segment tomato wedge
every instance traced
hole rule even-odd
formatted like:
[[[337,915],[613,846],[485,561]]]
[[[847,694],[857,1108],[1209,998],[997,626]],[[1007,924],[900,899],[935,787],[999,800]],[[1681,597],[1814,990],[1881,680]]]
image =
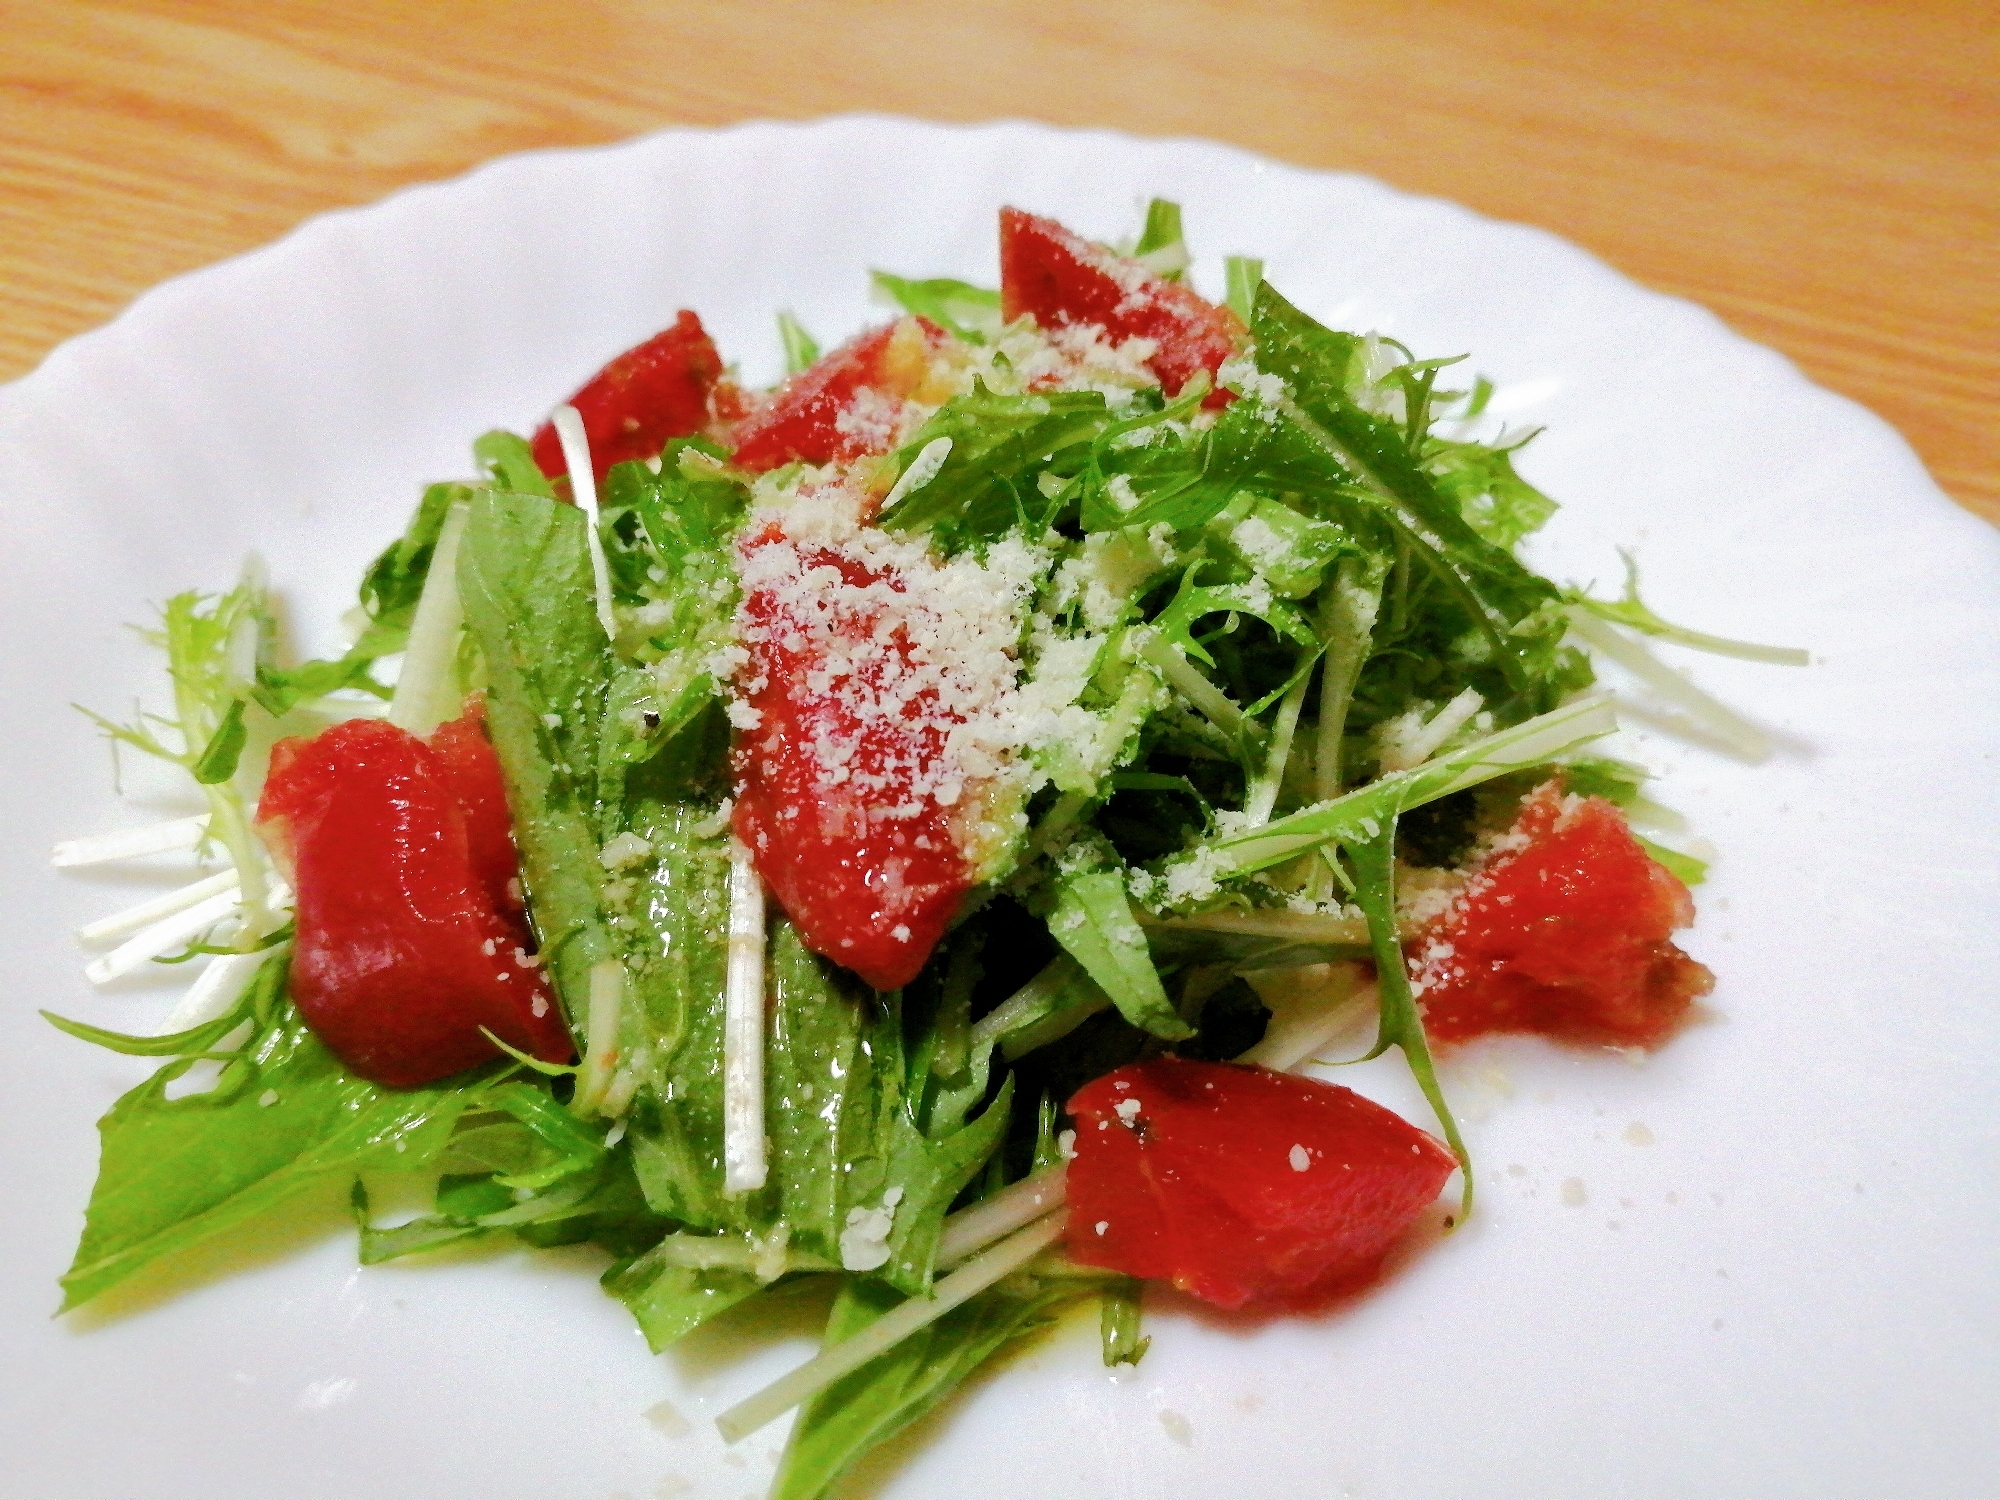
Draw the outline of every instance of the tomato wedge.
[[[921,389],[930,377],[933,353],[949,346],[952,336],[927,319],[910,317],[862,334],[829,353],[782,386],[738,424],[732,433],[737,466],[758,473],[795,461],[821,465],[887,452],[895,444],[904,402]]]
[[[1390,1111],[1340,1086],[1248,1066],[1182,1060],[1168,1056],[1119,1068],[1080,1089],[1067,1104],[1075,1123],[1074,1155],[1067,1170],[1067,1253],[1080,1263],[1163,1281],[1222,1308],[1309,1306],[1359,1288],[1377,1276],[1383,1260],[1439,1192],[1458,1163],[1439,1142]]]
[[[432,1082],[500,1055],[480,1028],[545,1061],[568,1062],[574,1046],[545,974],[533,957],[499,766],[475,704],[463,718],[440,727],[428,742],[381,721],[354,720],[274,746],[257,826],[298,891],[290,991],[307,1023],[350,1070],[377,1083],[404,1088]]]
[[[740,635],[751,661],[737,674],[744,693],[736,714],[734,831],[752,852],[758,871],[808,947],[854,971],[879,991],[896,990],[914,979],[961,904],[972,880],[944,806],[924,783],[944,758],[951,722],[932,689],[911,686],[917,645],[898,607],[903,580],[829,548],[797,547],[772,525],[743,550],[750,571],[760,549],[779,549],[780,580],[747,588]],[[786,586],[790,576],[808,580],[807,590]]]
[[[1412,970],[1430,1039],[1445,1045],[1493,1032],[1534,1033],[1574,1044],[1657,1047],[1685,1022],[1695,1000],[1713,987],[1712,973],[1670,941],[1670,933],[1693,922],[1693,904],[1685,885],[1641,848],[1616,806],[1600,798],[1564,797],[1560,782],[1551,780],[1526,799],[1501,852],[1476,871],[1463,894],[1412,946]]]
[[[1044,329],[1072,323],[1101,325],[1118,342],[1136,338],[1152,339],[1158,348],[1146,363],[1170,396],[1177,393],[1198,370],[1212,377],[1242,343],[1245,331],[1235,313],[1207,301],[1186,285],[1161,279],[1137,262],[1090,243],[1056,221],[1007,207],[1000,212],[1001,314],[1009,321],[1029,313]],[[1216,388],[1203,403],[1218,408],[1234,398],[1229,391]]]
[[[671,439],[701,432],[711,421],[712,400],[723,377],[723,365],[715,346],[695,313],[683,309],[670,327],[615,358],[570,398],[584,425],[596,478],[601,481],[615,463],[653,458]],[[553,479],[569,472],[553,423],[545,422],[534,432],[530,453],[543,474]]]

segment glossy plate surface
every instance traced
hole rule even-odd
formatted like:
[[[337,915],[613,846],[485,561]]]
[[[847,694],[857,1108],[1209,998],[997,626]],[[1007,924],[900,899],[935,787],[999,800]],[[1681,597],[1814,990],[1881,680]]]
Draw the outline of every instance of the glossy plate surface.
[[[852,119],[661,135],[603,150],[528,155],[309,224],[273,247],[161,287],[0,394],[7,773],[0,789],[15,986],[0,1020],[9,1265],[0,1296],[8,1369],[0,1390],[8,1494],[20,1500],[603,1500],[761,1493],[782,1427],[726,1454],[707,1419],[807,1351],[808,1307],[652,1358],[582,1251],[359,1270],[335,1205],[246,1239],[99,1315],[50,1320],[94,1167],[94,1120],[145,1067],[65,1039],[33,1014],[42,1005],[104,1025],[150,1029],[173,998],[161,979],[89,994],[68,931],[159,884],[142,872],[62,878],[44,863],[51,841],[155,817],[162,791],[135,773],[114,802],[105,752],[72,701],[112,711],[158,691],[153,660],[122,627],[178,588],[227,586],[247,549],[264,555],[305,650],[327,650],[364,561],[400,528],[422,482],[466,471],[470,438],[494,424],[525,430],[605,359],[694,307],[753,382],[777,375],[779,306],[831,343],[869,320],[867,268],[993,280],[996,207],[1015,202],[1105,239],[1132,233],[1147,195],[1181,200],[1202,286],[1218,293],[1224,253],[1260,253],[1275,284],[1328,322],[1389,332],[1421,354],[1470,352],[1510,422],[1548,425],[1522,467],[1565,505],[1534,556],[1554,576],[1617,588],[1619,545],[1635,548],[1654,607],[1716,633],[1810,647],[1808,670],[1675,657],[1773,731],[1777,752],[1753,769],[1633,713],[1623,751],[1664,773],[1655,791],[1720,851],[1687,946],[1719,973],[1713,1017],[1643,1064],[1506,1043],[1464,1053],[1447,1068],[1483,1177],[1480,1213],[1365,1303],[1318,1322],[1235,1324],[1155,1298],[1145,1364],[1116,1378],[1099,1367],[1093,1318],[1067,1324],[870,1470],[855,1494],[1056,1500],[1221,1495],[1409,1500],[1986,1495],[2000,1466],[2000,1126],[2000,535],[1948,503],[1894,432],[1692,306],[1646,292],[1549,234],[1206,143]],[[1409,1110],[1409,1090],[1382,1070],[1365,1087]]]

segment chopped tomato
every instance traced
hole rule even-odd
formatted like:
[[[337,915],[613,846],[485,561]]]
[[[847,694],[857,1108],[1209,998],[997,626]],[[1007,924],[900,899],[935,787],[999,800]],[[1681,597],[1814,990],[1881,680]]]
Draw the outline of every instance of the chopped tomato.
[[[1074,1156],[1067,1171],[1068,1254],[1082,1263],[1163,1281],[1223,1308],[1313,1304],[1367,1284],[1458,1164],[1441,1144],[1400,1117],[1343,1087],[1254,1067],[1163,1057],[1119,1068],[1078,1090],[1067,1106],[1075,1121]]]
[[[896,990],[914,979],[960,906],[972,879],[943,806],[926,785],[944,755],[951,722],[932,689],[908,689],[914,644],[895,604],[905,584],[833,549],[798,549],[796,572],[816,585],[808,596],[778,584],[749,587],[742,606],[742,641],[751,659],[736,677],[755,722],[742,715],[734,751],[734,831],[752,852],[758,871],[808,947],[851,969],[880,991]],[[792,547],[774,524],[745,548],[746,561],[760,549]]]
[[[404,1088],[429,1083],[500,1055],[480,1028],[546,1061],[566,1062],[574,1055],[571,1038],[541,966],[533,961],[500,771],[476,704],[465,717],[440,727],[428,742],[381,721],[345,721],[314,737],[282,740],[275,746],[258,814],[258,828],[292,878],[297,894],[290,991],[309,1026],[350,1069],[375,1082]]]
[[[931,377],[933,355],[950,344],[950,335],[926,319],[907,318],[860,335],[831,352],[785,384],[749,413],[733,432],[736,465],[757,473],[796,461],[820,465],[888,452],[895,444],[904,402],[921,390]]]
[[[1553,780],[1528,797],[1500,852],[1474,873],[1463,895],[1416,941],[1412,966],[1430,1039],[1445,1044],[1495,1032],[1537,1033],[1571,1043],[1651,1047],[1661,1044],[1685,1021],[1694,1000],[1712,989],[1713,975],[1669,940],[1672,932],[1693,922],[1693,905],[1686,887],[1639,846],[1616,806],[1600,798],[1569,798]]]
[[[1235,313],[1207,301],[1189,287],[1157,277],[1138,262],[1092,244],[1054,220],[1003,207],[1000,217],[1001,312],[1008,321],[1030,313],[1044,329],[1067,324],[1100,324],[1116,342],[1145,337],[1158,346],[1147,364],[1169,395],[1176,394],[1199,369],[1212,377],[1241,344],[1245,332]],[[1228,391],[1216,389],[1203,404],[1216,408],[1233,399]]]
[[[524,903],[519,878],[519,857],[513,838],[504,780],[498,759],[484,729],[484,705],[475,701],[461,718],[441,724],[427,740],[449,796],[463,812],[471,872],[497,912],[523,919]]]
[[[696,314],[682,309],[672,326],[614,359],[569,399],[583,421],[596,476],[601,481],[616,463],[653,458],[671,439],[698,433],[710,424],[712,399],[722,384],[723,366],[719,354]],[[567,474],[567,464],[553,423],[545,422],[535,432],[530,449],[537,465],[550,479]]]

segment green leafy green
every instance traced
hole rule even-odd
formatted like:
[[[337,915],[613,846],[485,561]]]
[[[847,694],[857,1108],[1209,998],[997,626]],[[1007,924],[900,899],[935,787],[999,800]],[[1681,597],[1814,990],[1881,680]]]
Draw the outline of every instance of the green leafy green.
[[[1380,399],[1360,368],[1365,344],[1357,336],[1327,330],[1288,302],[1267,281],[1260,284],[1252,320],[1259,368],[1284,380],[1292,398],[1282,412],[1290,445],[1306,469],[1320,469],[1322,483],[1379,496],[1402,542],[1421,554],[1429,570],[1458,602],[1513,690],[1523,693],[1545,674],[1563,628],[1550,611],[1560,592],[1516,560],[1506,548],[1484,538],[1465,517],[1466,494],[1446,494],[1427,465],[1429,383],[1436,368],[1401,365],[1395,403],[1405,411],[1400,423],[1363,405],[1358,392]]]
[[[1619,601],[1601,601],[1574,590],[1567,595],[1572,607],[1639,632],[1710,653],[1775,664],[1799,666],[1808,664],[1810,654],[1799,648],[1762,646],[1683,628],[1663,619],[1644,602],[1639,593],[1639,569],[1631,552],[1622,553],[1626,574],[1624,595]]]
[[[1001,329],[1001,301],[999,292],[949,278],[907,279],[878,270],[870,273],[874,290],[907,312],[924,317],[971,343],[990,341]]]
[[[670,1225],[647,1208],[625,1153],[601,1153],[589,1163],[569,1163],[539,1187],[513,1186],[507,1177],[496,1173],[450,1174],[441,1178],[436,1195],[437,1212],[384,1228],[371,1223],[366,1190],[358,1178],[351,1197],[360,1232],[360,1261],[367,1266],[507,1232],[540,1248],[595,1239],[617,1253],[627,1253],[658,1240]],[[455,1137],[449,1150],[457,1152],[462,1144]]]
[[[517,493],[554,498],[553,488],[534,459],[529,444],[516,434],[502,430],[492,430],[477,438],[473,445],[474,460],[489,474],[496,488]]]
[[[468,631],[480,645],[489,684],[487,727],[506,773],[522,872],[546,965],[575,1022],[591,965],[617,956],[618,946],[605,922],[603,889],[610,876],[596,856],[600,846],[597,732],[608,694],[611,668],[594,616],[594,588],[579,510],[538,497],[486,492],[473,501],[459,555],[460,587]]]
[[[1085,532],[1164,526],[1190,532],[1207,524],[1258,478],[1272,430],[1255,401],[1235,401],[1206,433],[1187,425],[1209,390],[1204,381],[1194,379],[1173,402],[1155,407],[1137,401],[1140,411],[1105,425],[1092,442],[1089,465],[1079,473],[1079,519]]]
[[[380,646],[384,652],[401,649],[428,575],[430,561],[451,506],[468,498],[468,486],[454,483],[428,485],[404,535],[379,554],[364,575],[358,595],[370,625],[359,645]],[[511,434],[489,434],[481,442],[489,446]]]
[[[892,1210],[882,1276],[914,1292],[928,1283],[938,1222],[1005,1132],[1010,1094],[1004,1086],[976,1120],[966,1121],[964,1107],[939,1109],[928,1053],[912,1054],[899,1001],[875,995],[805,948],[787,921],[773,924],[768,959],[767,1097],[773,1099],[769,1179],[764,1190],[733,1199],[722,1194],[722,1004],[726,918],[726,845],[716,812],[723,790],[720,740],[695,725],[664,743],[615,711],[617,675],[589,634],[589,567],[579,512],[530,497],[492,495],[475,504],[460,558],[467,619],[487,661],[491,733],[507,777],[526,882],[550,971],[573,1016],[580,1015],[592,965],[615,959],[627,975],[609,1097],[626,1122],[635,1176],[654,1212],[692,1228],[764,1237],[782,1226],[797,1249],[839,1265],[851,1213]],[[614,836],[630,833],[650,851],[643,863],[614,878],[596,854]]]
[[[1120,1365],[1138,1365],[1150,1346],[1151,1339],[1140,1334],[1142,1284],[1134,1278],[1120,1278],[1101,1291],[1100,1328],[1103,1364],[1108,1368]]]
[[[1259,258],[1240,256],[1228,256],[1225,262],[1226,288],[1225,304],[1245,323],[1249,323],[1253,315],[1258,288],[1263,278],[1263,261]]]
[[[731,643],[737,591],[729,543],[745,509],[743,486],[717,469],[715,456],[701,440],[679,440],[668,445],[657,473],[638,463],[614,466],[604,496],[614,518],[610,530],[615,537],[619,512],[635,516],[642,535],[612,550],[614,556],[630,557],[628,594],[637,606],[620,642],[647,671],[647,678],[628,678],[635,688],[620,707],[628,713],[656,718],[647,731],[652,742],[669,741],[718,699],[710,662]]]
[[[1441,494],[1457,503],[1464,521],[1486,542],[1508,549],[1543,526],[1557,510],[1556,502],[1521,478],[1513,467],[1513,453],[1535,435],[1530,432],[1503,449],[1475,443],[1432,439],[1427,463]]]
[[[654,1353],[663,1352],[695,1329],[763,1290],[766,1285],[753,1272],[728,1268],[695,1268],[655,1263],[642,1256],[613,1268],[604,1278],[605,1289],[628,1307]]]
[[[1243,874],[1269,868],[1312,848],[1375,839],[1401,812],[1521,769],[1541,765],[1615,727],[1615,719],[1603,700],[1586,700],[1477,741],[1406,771],[1389,774],[1337,799],[1319,803],[1260,827],[1218,836],[1165,863],[1167,868],[1210,874]]]
[[[1035,472],[1062,456],[1081,462],[1085,447],[1110,421],[1104,397],[1095,391],[1008,395],[992,392],[982,382],[970,394],[953,398],[932,415],[896,456],[903,468],[925,447],[941,438],[951,439],[952,449],[934,476],[882,518],[881,525],[892,531],[929,533],[950,551],[999,537],[1019,526],[1036,536],[1051,522],[1058,507],[1036,482]]]
[[[232,701],[201,754],[190,769],[197,783],[206,786],[230,780],[235,774],[247,737],[244,721],[244,700],[237,699]]]
[[[780,311],[777,321],[785,356],[787,376],[796,376],[811,367],[820,358],[820,348],[814,339],[789,311]]]
[[[1370,959],[1372,954],[1362,935],[1344,935],[1337,940],[1311,935],[1287,937],[1281,931],[1261,932],[1232,931],[1166,921],[1147,924],[1146,930],[1156,962],[1162,969],[1220,968],[1231,975]],[[1244,1047],[1217,1052],[1212,1060],[1229,1060],[1253,1043],[1245,1042]],[[1193,1055],[1185,1044],[1176,1049],[1184,1055]]]
[[[222,1016],[178,1032],[147,1036],[119,1033],[63,1017],[46,1010],[40,1012],[52,1025],[75,1038],[123,1055],[173,1058],[207,1054],[244,1021],[252,999],[247,993],[244,999]]]
[[[1373,836],[1352,840],[1345,847],[1354,869],[1354,899],[1365,913],[1376,964],[1379,1017],[1377,1039],[1367,1057],[1379,1056],[1391,1046],[1397,1047],[1438,1120],[1450,1148],[1459,1161],[1462,1175],[1461,1213],[1471,1212],[1474,1186],[1471,1159],[1436,1076],[1420,1014],[1405,970],[1395,908],[1395,818],[1392,812]]]
[[[485,1072],[427,1089],[387,1090],[351,1076],[314,1036],[283,993],[285,962],[274,958],[261,971],[250,1005],[255,1031],[237,1051],[181,1055],[118,1101],[99,1125],[103,1151],[78,1250],[62,1281],[65,1311],[96,1297],[150,1265],[270,1212],[318,1184],[364,1170],[415,1170],[444,1148],[457,1121],[491,1078]],[[223,1064],[217,1083],[207,1091],[170,1098],[169,1087],[197,1062],[211,1056]],[[216,1040],[197,1032],[188,1039],[207,1047]]]
[[[1632,763],[1601,756],[1572,756],[1563,763],[1562,772],[1567,790],[1578,795],[1603,797],[1622,807],[1630,807],[1640,796],[1649,775],[1643,768]],[[1524,786],[1518,789],[1524,792],[1530,788]]]
[[[1208,537],[1219,546],[1221,556],[1243,580],[1259,578],[1281,597],[1298,600],[1317,590],[1327,567],[1349,549],[1352,543],[1344,528],[1332,522],[1312,518],[1280,500],[1242,490],[1204,527]]]
[[[1050,1324],[1063,1306],[1093,1289],[1093,1282],[1022,1276],[1006,1281],[953,1310],[829,1388],[804,1406],[794,1425],[770,1493],[770,1500],[813,1500],[824,1495],[858,1459],[936,1407],[984,1363]],[[847,1339],[904,1300],[894,1289],[854,1277],[845,1283],[829,1319],[824,1341],[830,1346]]]
[[[1709,863],[1694,856],[1675,850],[1645,837],[1635,835],[1638,843],[1652,859],[1664,867],[1685,885],[1691,887],[1704,883]]]
[[[1131,1024],[1170,1041],[1193,1035],[1193,1028],[1182,1019],[1166,995],[1143,932],[1131,912],[1122,873],[1114,869],[1074,870],[1057,878],[1055,906],[1048,920],[1051,933],[1104,991]]]
[[[184,768],[202,792],[208,816],[207,836],[225,850],[237,868],[243,915],[238,945],[250,949],[281,924],[281,916],[271,908],[263,855],[251,831],[240,761],[250,733],[242,696],[253,692],[266,655],[271,616],[253,569],[246,569],[245,579],[229,593],[211,597],[188,591],[169,598],[161,608],[159,628],[140,633],[164,653],[173,690],[173,713],[169,716],[143,714],[124,724],[84,710],[113,741]],[[267,718],[258,728],[267,732],[272,723]]]
[[[1053,960],[1022,987],[970,1028],[970,1049],[975,1056],[995,1046],[1011,1062],[1068,1034],[1091,1016],[1112,1006],[1111,997],[1094,981],[1075,958],[1066,954]]]
[[[1184,236],[1180,204],[1155,197],[1149,202],[1142,233],[1132,252],[1154,274],[1167,281],[1181,281],[1190,259]]]

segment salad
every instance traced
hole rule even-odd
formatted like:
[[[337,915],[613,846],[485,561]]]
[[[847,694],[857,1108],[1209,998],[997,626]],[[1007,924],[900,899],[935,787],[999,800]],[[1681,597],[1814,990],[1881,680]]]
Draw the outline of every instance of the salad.
[[[1480,437],[1488,388],[1380,338],[1326,329],[1237,257],[1221,305],[1191,288],[1178,208],[1158,200],[1123,253],[1015,208],[1000,213],[1000,289],[876,274],[899,315],[827,352],[781,314],[791,376],[769,393],[743,390],[693,312],[609,364],[534,434],[480,437],[473,480],[437,484],[362,580],[353,644],[339,659],[288,662],[257,570],[220,598],[180,594],[161,610],[173,712],[104,727],[117,743],[182,765],[204,794],[204,815],[58,848],[66,866],[190,848],[220,866],[181,890],[90,926],[100,983],[157,960],[202,965],[161,1036],[128,1036],[51,1016],[75,1036],[164,1064],[113,1107],[64,1309],[332,1179],[350,1181],[364,1264],[497,1237],[605,1250],[605,1282],[657,1350],[783,1282],[820,1277],[834,1288],[822,1353],[721,1416],[732,1441],[797,1408],[773,1495],[814,1497],[986,1364],[1082,1301],[1098,1305],[1106,1364],[1137,1362],[1144,1283],[1271,1315],[1361,1294],[1456,1174],[1452,1219],[1471,1209],[1475,1174],[1436,1076],[1431,1050],[1510,1030],[1569,1045],[1659,1047],[1688,1019],[1711,977],[1675,945],[1700,865],[1631,831],[1672,822],[1636,768],[1590,750],[1616,723],[1588,652],[1616,657],[1751,754],[1758,731],[1651,659],[1644,635],[1780,662],[1802,658],[1671,627],[1637,597],[1603,602],[1534,574],[1516,548],[1555,508],[1512,467],[1524,435]],[[1405,1059],[1433,1112],[1419,1125],[1300,1069],[1362,1027]],[[428,1213],[384,1223],[366,1185],[392,1175],[435,1183]]]

